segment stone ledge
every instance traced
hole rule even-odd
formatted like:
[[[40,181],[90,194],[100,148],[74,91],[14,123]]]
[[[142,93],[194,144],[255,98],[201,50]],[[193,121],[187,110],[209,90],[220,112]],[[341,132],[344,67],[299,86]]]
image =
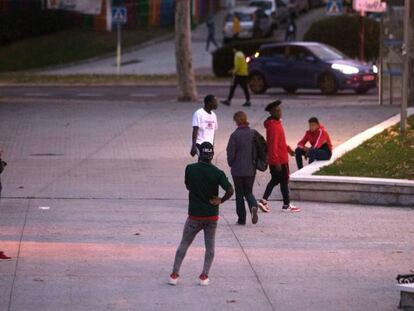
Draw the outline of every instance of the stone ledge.
[[[353,137],[335,149],[330,161],[317,161],[307,166],[291,175],[290,186],[292,193],[292,198],[296,200],[344,203],[403,206],[414,207],[414,181],[409,180],[361,177],[352,177],[334,176],[312,175],[323,167],[331,164],[347,152],[357,147],[364,142],[389,127],[394,125],[401,120],[399,114]],[[408,115],[414,114],[414,108],[408,108]]]

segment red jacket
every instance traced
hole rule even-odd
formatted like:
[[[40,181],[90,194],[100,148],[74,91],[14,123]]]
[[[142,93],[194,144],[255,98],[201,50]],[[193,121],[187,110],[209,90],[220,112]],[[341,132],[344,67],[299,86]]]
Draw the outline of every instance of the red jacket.
[[[308,142],[310,143],[312,147],[316,149],[320,149],[324,144],[327,144],[330,151],[332,151],[332,144],[329,135],[323,125],[320,125],[319,129],[315,132],[311,132],[310,130],[306,131],[305,135],[298,143],[298,147],[303,148],[306,144]]]
[[[266,133],[268,150],[268,161],[269,165],[277,165],[288,164],[289,160],[288,152],[292,149],[287,145],[284,131],[281,120],[270,117],[263,123],[266,129]]]

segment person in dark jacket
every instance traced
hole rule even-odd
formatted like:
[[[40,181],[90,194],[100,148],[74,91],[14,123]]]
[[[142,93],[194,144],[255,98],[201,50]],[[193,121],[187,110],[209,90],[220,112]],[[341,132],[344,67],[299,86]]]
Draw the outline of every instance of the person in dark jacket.
[[[209,272],[214,258],[215,242],[215,237],[219,215],[219,205],[223,203],[233,195],[233,188],[226,176],[225,173],[211,163],[214,155],[214,148],[212,144],[208,142],[203,142],[200,147],[200,151],[199,162],[187,166],[185,172],[185,185],[189,192],[188,218],[184,227],[182,239],[176,253],[172,272],[168,283],[171,285],[176,285],[178,281],[180,268],[188,249],[196,236],[200,231],[204,231],[204,237],[206,250],[205,255],[203,271],[199,278],[200,285],[209,285]],[[220,187],[224,189],[226,194],[221,198],[218,197]]]
[[[207,20],[207,22],[206,24],[208,32],[206,44],[206,51],[210,51],[209,50],[210,43],[213,43],[217,50],[218,46],[219,47],[215,38],[215,27],[214,16],[212,15],[210,15]]]
[[[246,112],[240,111],[235,113],[233,118],[236,124],[237,128],[231,135],[227,147],[227,158],[228,164],[231,168],[231,173],[235,189],[236,199],[236,209],[238,217],[237,224],[244,225],[246,224],[246,216],[245,199],[246,199],[249,207],[253,224],[258,223],[258,217],[257,213],[258,209],[258,203],[253,193],[253,189],[256,173],[256,164],[255,166],[256,151],[254,143],[255,131],[249,127]]]
[[[265,109],[271,116],[265,121],[264,125],[266,129],[266,137],[268,148],[268,162],[271,175],[271,179],[266,188],[263,198],[259,201],[259,205],[268,206],[267,200],[270,196],[275,186],[280,185],[281,192],[283,197],[283,203],[282,212],[298,212],[301,210],[290,203],[288,182],[289,184],[289,154],[293,156],[294,152],[287,144],[281,119],[282,115],[281,104],[281,100],[277,100],[267,105]]]
[[[329,160],[332,155],[332,145],[329,134],[323,125],[319,121],[316,117],[309,118],[309,130],[305,134],[303,138],[299,141],[295,152],[298,169],[303,169],[303,161],[302,157],[309,158],[309,164],[317,160]],[[305,145],[309,142],[311,146],[310,148]]]

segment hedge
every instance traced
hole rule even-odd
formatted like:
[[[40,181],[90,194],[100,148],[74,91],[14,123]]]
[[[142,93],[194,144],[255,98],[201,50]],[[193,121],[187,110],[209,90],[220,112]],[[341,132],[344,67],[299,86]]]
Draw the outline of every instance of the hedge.
[[[337,16],[331,17],[314,22],[304,36],[304,41],[313,41],[325,43],[336,48],[352,58],[358,58],[360,54],[360,29],[361,21],[359,16],[351,16]],[[362,19],[365,24],[365,56],[366,60],[375,60],[379,54],[379,39],[380,33],[379,22],[366,17]]]
[[[15,10],[8,14],[0,13],[0,38],[0,44],[6,44],[25,38],[34,37],[49,33],[68,29],[74,26],[74,20],[70,12],[66,11],[52,10],[39,10],[25,11]]]
[[[268,43],[275,43],[275,41],[270,39],[261,39],[259,40],[254,40],[233,42],[229,44],[225,45],[218,49],[213,53],[213,71],[216,76],[221,77],[229,76],[229,72],[233,67],[234,56],[233,53],[233,48],[240,50],[247,56],[253,55],[257,51],[261,45]]]

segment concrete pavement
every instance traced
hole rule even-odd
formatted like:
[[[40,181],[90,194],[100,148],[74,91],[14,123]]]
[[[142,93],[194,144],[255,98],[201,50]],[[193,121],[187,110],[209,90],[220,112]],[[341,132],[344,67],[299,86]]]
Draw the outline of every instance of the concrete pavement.
[[[298,215],[280,214],[280,201],[272,202],[274,209],[270,215],[260,214],[259,225],[237,228],[233,200],[223,205],[217,239],[216,259],[211,274],[212,285],[206,289],[195,285],[202,265],[203,240],[200,234],[184,262],[180,286],[173,288],[166,284],[186,216],[187,195],[183,183],[183,171],[186,164],[195,160],[188,156],[192,113],[201,103],[179,103],[166,99],[129,97],[130,93],[144,91],[135,87],[122,87],[122,91],[104,87],[88,91],[105,94],[99,98],[70,96],[66,99],[64,94],[84,94],[86,88],[40,88],[36,91],[50,96],[29,95],[36,90],[21,88],[4,88],[0,101],[0,145],[9,164],[2,178],[4,190],[0,205],[0,250],[12,257],[12,261],[0,261],[0,310],[246,310],[397,310],[398,293],[394,286],[395,275],[413,268],[414,232],[411,227],[414,220],[412,209],[407,209],[296,202],[304,211]],[[289,143],[294,144],[304,132],[308,116],[317,115],[326,124],[336,145],[397,112],[399,107],[377,106],[374,95],[360,96],[345,94],[327,98],[306,93],[284,98],[284,121]],[[216,147],[216,164],[227,171],[224,151],[229,135],[234,129],[232,114],[241,108],[242,100],[239,96],[232,107],[218,107],[219,129]],[[247,110],[252,125],[264,132],[261,125],[266,116],[262,109],[272,96],[280,96],[276,90],[268,96],[254,98],[254,107]],[[260,173],[255,186],[255,193],[261,194],[269,175]],[[156,94],[170,91],[160,86],[149,91]],[[225,93],[227,88],[216,88],[217,93]],[[201,88],[200,92],[205,95],[210,89]]]

